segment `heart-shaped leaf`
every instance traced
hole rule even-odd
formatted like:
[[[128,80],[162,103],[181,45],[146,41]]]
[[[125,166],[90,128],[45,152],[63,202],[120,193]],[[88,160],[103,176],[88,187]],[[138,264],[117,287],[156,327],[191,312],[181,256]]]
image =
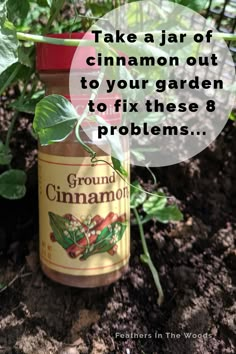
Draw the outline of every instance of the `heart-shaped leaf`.
[[[128,177],[128,173],[124,168],[122,165],[121,161],[116,158],[112,156],[112,161],[114,169],[119,172],[119,173],[125,177]]]
[[[0,196],[4,197],[4,198],[13,200],[23,198],[26,192],[26,188],[25,184],[27,178],[25,172],[20,170],[16,170],[12,169],[1,174],[0,177]]]
[[[156,215],[158,211],[162,209],[166,206],[167,200],[167,199],[164,194],[165,193],[159,192],[158,194],[151,196],[144,202],[143,206],[143,210],[149,215]]]
[[[26,17],[28,13],[30,8],[28,0],[22,0],[18,1],[14,0],[8,0],[7,5],[7,7],[8,19],[13,22],[17,20],[24,20]]]
[[[179,221],[183,220],[183,215],[179,209],[176,205],[171,205],[166,207],[161,210],[159,210],[155,216],[155,217],[159,222],[166,223],[173,221]]]
[[[79,117],[75,109],[71,103],[67,99],[62,96],[58,95],[51,95],[44,98],[37,104],[35,112],[35,116],[33,124],[34,131],[39,138],[41,145],[46,145],[64,140],[72,131]]]

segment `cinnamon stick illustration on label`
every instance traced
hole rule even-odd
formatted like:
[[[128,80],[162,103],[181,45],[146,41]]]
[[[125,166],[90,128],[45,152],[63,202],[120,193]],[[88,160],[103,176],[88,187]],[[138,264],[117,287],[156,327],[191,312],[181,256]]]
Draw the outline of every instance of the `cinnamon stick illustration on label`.
[[[124,214],[119,216],[111,211],[104,219],[100,215],[90,216],[77,218],[71,214],[66,214],[62,216],[49,212],[49,219],[52,230],[49,236],[52,242],[57,242],[61,247],[65,249],[69,257],[76,259],[77,257],[81,261],[87,260],[91,256],[99,253],[103,253],[107,252],[110,256],[114,256],[117,252],[118,248],[118,243],[122,238],[126,229],[127,225],[126,215]]]

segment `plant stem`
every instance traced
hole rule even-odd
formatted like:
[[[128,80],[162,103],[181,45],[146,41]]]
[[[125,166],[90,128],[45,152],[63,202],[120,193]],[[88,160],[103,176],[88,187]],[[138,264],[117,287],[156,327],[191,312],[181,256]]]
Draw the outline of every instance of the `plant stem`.
[[[92,42],[91,40],[75,39],[64,39],[49,37],[40,35],[28,34],[21,32],[17,32],[17,36],[18,40],[29,41],[35,42],[38,43],[44,43],[57,45],[72,46],[78,46],[82,44],[85,46],[91,46]]]
[[[93,40],[73,39],[64,39],[49,37],[38,35],[31,34],[27,34],[22,32],[17,32],[17,37],[19,40],[36,42],[39,43],[44,43],[57,45],[72,46],[78,46],[82,45],[85,46],[89,46],[93,45]],[[216,32],[213,32],[212,37],[215,38],[223,39],[227,41],[235,41],[236,39],[236,34],[232,34]],[[142,37],[146,34],[142,32],[140,32],[136,34],[138,38]],[[191,31],[185,31],[185,33],[191,35],[193,35],[197,32]],[[149,33],[156,34],[161,34],[161,31],[154,31]],[[183,33],[183,31],[177,31],[176,34],[181,33]],[[206,32],[198,32],[203,34]]]
[[[159,294],[158,297],[157,302],[159,306],[163,303],[164,297],[163,289],[162,288],[159,277],[158,273],[154,265],[150,256],[145,237],[144,232],[144,231],[140,218],[139,214],[136,208],[133,208],[134,214],[136,218],[139,229],[141,240],[142,245],[144,253],[145,254],[141,255],[141,260],[149,266],[151,272],[156,286]]]
[[[145,256],[149,257],[150,259],[150,256],[146,241],[143,228],[141,222],[139,214],[136,208],[134,208],[134,213],[137,220],[137,223],[138,225],[141,238],[141,241],[143,249]]]
[[[24,265],[12,280],[7,284],[0,289],[0,293],[4,292],[6,290],[14,284],[14,282],[20,278],[21,278],[21,274],[22,274],[25,268],[25,265]]]

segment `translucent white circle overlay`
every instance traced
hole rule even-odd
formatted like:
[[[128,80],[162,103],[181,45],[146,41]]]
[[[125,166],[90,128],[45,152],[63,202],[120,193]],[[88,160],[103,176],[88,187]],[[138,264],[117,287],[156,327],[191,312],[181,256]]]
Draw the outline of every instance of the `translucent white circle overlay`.
[[[92,143],[99,144],[104,152],[112,155],[121,160],[125,157],[126,145],[121,143],[124,139],[128,142],[133,165],[154,167],[169,166],[193,157],[212,143],[224,128],[234,104],[235,94],[233,87],[235,80],[235,69],[231,54],[224,40],[217,36],[218,32],[204,17],[190,9],[168,1],[145,1],[126,4],[108,13],[91,26],[84,37],[74,56],[70,73],[70,94],[73,105],[88,108],[88,102],[92,99],[94,112],[88,112],[82,126]],[[89,63],[96,63],[97,66],[83,65],[89,57]],[[117,65],[118,57],[123,57],[122,65]],[[96,82],[91,80],[98,80],[99,88],[95,91]],[[88,50],[83,45],[93,47]],[[98,103],[106,103],[101,105],[97,107]],[[94,43],[97,36],[98,43]],[[105,108],[106,112],[100,112]],[[122,115],[122,121],[118,120]]]

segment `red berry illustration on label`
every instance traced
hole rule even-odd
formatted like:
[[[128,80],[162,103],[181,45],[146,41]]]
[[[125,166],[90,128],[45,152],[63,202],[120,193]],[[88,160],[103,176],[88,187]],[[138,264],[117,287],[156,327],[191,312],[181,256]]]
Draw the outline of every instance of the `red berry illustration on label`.
[[[121,240],[127,227],[126,215],[124,214],[119,216],[111,211],[104,219],[99,214],[93,217],[91,216],[77,218],[71,214],[66,214],[62,216],[57,215],[49,211],[49,219],[52,230],[49,236],[52,242],[58,242],[61,247],[65,249],[69,257],[74,258],[78,257],[82,262],[94,254],[108,252],[112,257],[117,253],[118,247],[117,243]]]

